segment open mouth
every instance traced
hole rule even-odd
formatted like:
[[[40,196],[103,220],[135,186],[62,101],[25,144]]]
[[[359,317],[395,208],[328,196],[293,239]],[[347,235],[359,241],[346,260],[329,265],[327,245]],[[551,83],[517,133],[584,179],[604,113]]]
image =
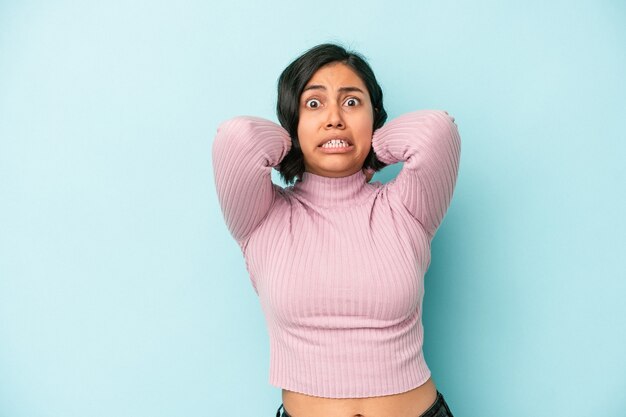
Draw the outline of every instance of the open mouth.
[[[317,147],[320,147],[326,149],[347,148],[351,147],[352,143],[347,139],[343,138],[333,138],[322,143]]]
[[[349,153],[353,151],[355,147],[349,141],[340,139],[333,139],[325,142],[318,146],[319,152],[326,154],[340,154]]]

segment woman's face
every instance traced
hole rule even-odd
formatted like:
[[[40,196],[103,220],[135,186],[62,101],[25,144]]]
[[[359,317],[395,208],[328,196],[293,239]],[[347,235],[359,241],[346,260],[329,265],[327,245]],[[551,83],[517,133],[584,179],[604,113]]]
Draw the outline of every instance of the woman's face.
[[[299,109],[298,137],[304,157],[305,171],[328,177],[342,177],[354,174],[361,169],[370,150],[373,131],[373,110],[368,90],[359,76],[348,66],[342,63],[331,63],[320,68],[311,78],[305,87],[300,98]],[[334,139],[328,146],[324,144]]]

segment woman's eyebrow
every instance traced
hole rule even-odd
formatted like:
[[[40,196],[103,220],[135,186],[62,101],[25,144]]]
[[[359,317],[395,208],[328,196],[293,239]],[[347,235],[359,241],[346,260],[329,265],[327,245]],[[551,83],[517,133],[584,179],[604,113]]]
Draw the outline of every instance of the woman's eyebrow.
[[[315,90],[313,89],[320,90],[326,90],[326,87],[322,85],[311,85],[304,88],[303,93],[309,90]]]
[[[359,88],[354,86],[348,86],[344,87],[340,87],[338,92],[359,92],[363,94],[365,94],[362,89]],[[304,88],[303,93],[309,90],[327,90],[325,86],[321,85],[311,85]]]
[[[338,90],[341,92],[359,92],[363,94],[366,94],[360,88],[353,86],[348,86],[346,87],[342,87]]]

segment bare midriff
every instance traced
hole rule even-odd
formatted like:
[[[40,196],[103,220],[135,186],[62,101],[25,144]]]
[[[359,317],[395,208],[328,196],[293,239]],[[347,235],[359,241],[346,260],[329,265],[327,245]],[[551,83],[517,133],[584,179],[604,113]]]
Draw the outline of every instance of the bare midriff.
[[[282,399],[284,410],[292,417],[324,417],[328,416],[339,417],[419,417],[435,402],[437,395],[437,390],[433,379],[429,378],[424,384],[409,391],[392,395],[361,398],[327,398],[317,397],[282,389]]]

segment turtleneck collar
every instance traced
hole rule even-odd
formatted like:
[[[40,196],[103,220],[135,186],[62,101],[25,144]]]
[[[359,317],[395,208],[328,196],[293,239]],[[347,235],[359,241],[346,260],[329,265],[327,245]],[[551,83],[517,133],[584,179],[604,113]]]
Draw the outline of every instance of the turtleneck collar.
[[[294,185],[293,189],[296,194],[316,205],[325,207],[353,205],[360,202],[369,195],[370,187],[366,180],[366,176],[362,169],[351,175],[343,177],[328,177],[322,176],[306,171],[302,174],[302,181],[297,181]]]

